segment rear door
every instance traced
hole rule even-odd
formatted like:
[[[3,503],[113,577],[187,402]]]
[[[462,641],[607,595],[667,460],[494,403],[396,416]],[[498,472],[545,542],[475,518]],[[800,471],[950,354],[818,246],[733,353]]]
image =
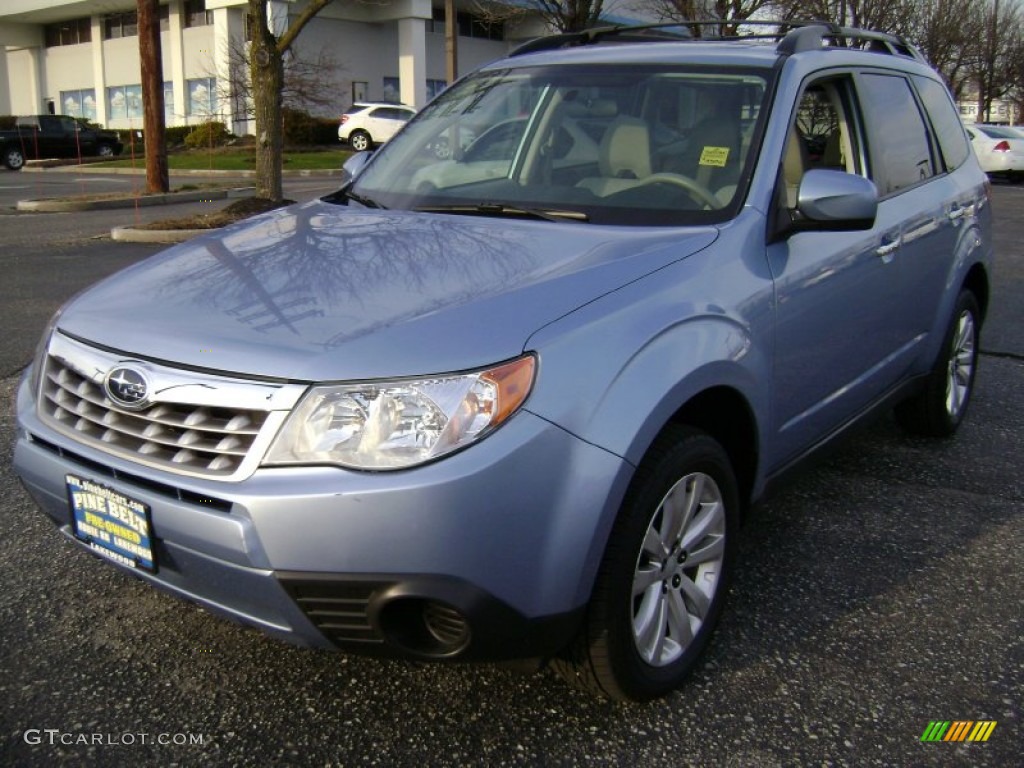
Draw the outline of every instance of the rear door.
[[[903,357],[908,365],[914,363],[924,349],[937,320],[936,314],[952,265],[962,218],[972,206],[970,189],[960,189],[948,172],[935,133],[909,76],[890,72],[863,72],[857,82],[867,114],[876,180],[882,200],[879,207],[879,218],[900,224],[900,243],[894,255],[900,289],[898,331],[906,346]],[[962,140],[962,128],[949,127],[959,132]]]

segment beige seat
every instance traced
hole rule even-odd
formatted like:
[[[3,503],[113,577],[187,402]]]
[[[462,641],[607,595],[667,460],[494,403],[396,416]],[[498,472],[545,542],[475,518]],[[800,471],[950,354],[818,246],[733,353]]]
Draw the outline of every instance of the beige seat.
[[[637,181],[652,174],[649,130],[646,123],[640,119],[629,117],[619,117],[606,129],[599,148],[599,168],[602,176],[583,179],[577,186],[589,189],[599,196],[603,197],[637,185]]]
[[[800,182],[806,170],[810,169],[810,162],[806,147],[797,130],[793,128],[790,132],[783,160],[783,177],[786,188],[787,207],[793,210],[796,206]]]

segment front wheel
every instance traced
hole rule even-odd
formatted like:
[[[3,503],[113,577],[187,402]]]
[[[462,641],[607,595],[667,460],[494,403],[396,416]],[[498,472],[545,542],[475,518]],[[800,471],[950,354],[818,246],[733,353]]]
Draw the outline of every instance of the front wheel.
[[[112,145],[108,144],[99,144],[97,147],[97,155],[101,157],[105,157],[109,158],[114,156],[114,149]]]
[[[555,670],[571,684],[608,699],[641,701],[667,694],[680,685],[705,649],[721,611],[733,564],[739,516],[739,493],[730,460],[719,443],[703,432],[683,427],[672,427],[658,439],[638,469],[616,521],[602,561],[584,626],[575,642],[554,663]]]
[[[358,130],[352,133],[349,138],[349,143],[353,150],[358,151],[366,151],[372,148],[372,143],[370,135],[364,131]]]
[[[4,153],[4,164],[11,170],[19,170],[23,167],[25,162],[24,155],[20,149],[16,148],[9,148]]]
[[[979,307],[973,293],[964,289],[958,297],[939,357],[928,376],[925,389],[896,407],[895,413],[900,424],[910,432],[926,436],[943,437],[952,435],[963,420],[970,402],[977,367],[981,318]]]

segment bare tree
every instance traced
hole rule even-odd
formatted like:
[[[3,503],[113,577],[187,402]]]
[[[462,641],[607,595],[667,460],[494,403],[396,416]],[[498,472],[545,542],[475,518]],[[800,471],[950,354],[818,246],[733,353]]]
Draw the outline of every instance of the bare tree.
[[[977,56],[971,69],[977,88],[978,120],[990,121],[992,102],[1009,94],[1012,86],[1011,74],[1011,62],[1021,45],[1022,31],[1022,19],[1017,5],[1008,0],[990,0],[985,9],[984,27]]]
[[[814,19],[827,21],[846,26],[877,30],[902,35],[912,29],[919,0],[775,0],[770,4],[786,19]]]
[[[523,0],[515,5],[485,2],[476,2],[475,12],[480,18],[493,23],[500,23],[530,16],[538,16],[550,28],[559,32],[575,32],[597,26],[604,9],[604,0]]]
[[[736,34],[740,23],[750,18],[759,11],[770,6],[772,0],[643,0],[637,7],[648,12],[658,19],[668,22],[680,21],[709,22],[722,22],[721,27],[715,31],[725,35]],[[703,36],[707,27],[700,25],[693,25],[690,30],[695,37]]]
[[[983,0],[925,0],[919,6],[911,28],[906,33],[932,65],[943,75],[957,99],[962,99],[969,84],[969,69],[976,58],[978,43],[984,36],[984,9]]]
[[[331,49],[325,47],[310,55],[294,44],[283,60],[284,69],[281,96],[282,107],[311,112],[337,106],[339,88],[336,74],[343,70]],[[255,114],[254,93],[250,76],[251,66],[249,47],[243,40],[232,38],[228,45],[228,77],[217,81],[219,100],[233,102],[235,114],[243,114],[251,120]]]
[[[248,18],[251,34],[250,73],[256,128],[256,196],[277,202],[283,199],[282,175],[283,153],[283,127],[282,116],[285,54],[290,50],[302,29],[325,7],[334,0],[310,0],[301,11],[278,35],[271,29],[268,14],[268,0],[248,0]]]

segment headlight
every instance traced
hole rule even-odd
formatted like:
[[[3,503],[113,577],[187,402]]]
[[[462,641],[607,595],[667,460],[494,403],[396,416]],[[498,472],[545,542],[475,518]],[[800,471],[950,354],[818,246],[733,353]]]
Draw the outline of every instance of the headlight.
[[[532,387],[536,360],[528,355],[511,362],[476,372],[392,381],[376,381],[353,384],[314,386],[301,400],[270,447],[264,463],[270,465],[326,463],[364,470],[384,470],[410,467],[452,453],[493,431],[520,407]]]

